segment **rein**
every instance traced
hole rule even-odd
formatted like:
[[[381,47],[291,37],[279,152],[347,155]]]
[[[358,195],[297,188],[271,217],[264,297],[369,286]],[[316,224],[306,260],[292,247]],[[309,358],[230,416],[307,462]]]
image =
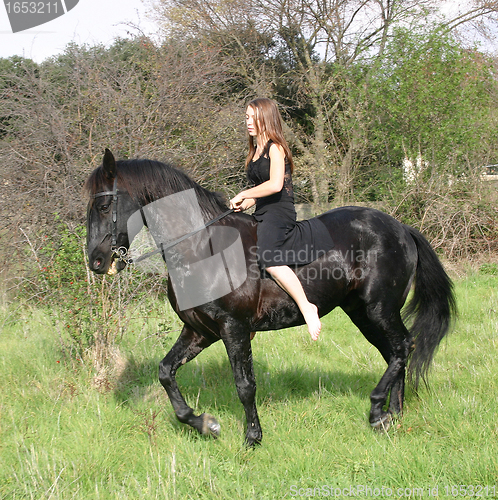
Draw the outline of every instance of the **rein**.
[[[205,229],[235,211],[234,209],[230,209],[225,212],[210,220],[203,225],[184,235],[176,239],[165,244],[161,243],[159,248],[154,251],[149,252],[141,256],[136,259],[129,259],[129,263],[137,263],[158,253],[160,253],[164,256],[165,252],[179,243]]]
[[[117,188],[117,178],[114,178],[113,187],[112,191],[102,191],[91,196],[95,199],[99,197],[108,196],[112,196],[112,218],[111,241],[111,251],[121,260],[128,264],[137,263],[158,253],[162,253],[163,257],[165,252],[176,245],[210,226],[230,214],[234,212],[234,209],[230,209],[210,220],[203,225],[184,235],[172,241],[165,243],[161,243],[159,248],[155,251],[149,252],[135,259],[128,257],[128,250],[124,247],[117,247],[117,212],[118,196],[120,193]],[[145,223],[145,219],[142,206],[140,206],[142,217]]]

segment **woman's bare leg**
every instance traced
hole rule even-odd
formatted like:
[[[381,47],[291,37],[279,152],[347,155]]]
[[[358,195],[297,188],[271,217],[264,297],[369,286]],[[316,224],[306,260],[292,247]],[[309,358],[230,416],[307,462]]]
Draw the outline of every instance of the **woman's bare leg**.
[[[289,294],[294,299],[303,315],[308,327],[309,332],[313,340],[317,340],[321,329],[321,323],[318,314],[317,306],[308,301],[301,283],[295,273],[287,266],[273,266],[266,269],[271,275],[279,286]]]

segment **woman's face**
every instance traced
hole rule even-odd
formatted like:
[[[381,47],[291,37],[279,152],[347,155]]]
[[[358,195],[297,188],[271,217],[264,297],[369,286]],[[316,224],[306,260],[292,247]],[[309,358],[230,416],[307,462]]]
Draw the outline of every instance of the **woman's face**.
[[[255,111],[251,106],[248,106],[246,112],[246,124],[248,132],[250,136],[257,136],[258,134],[258,126]]]

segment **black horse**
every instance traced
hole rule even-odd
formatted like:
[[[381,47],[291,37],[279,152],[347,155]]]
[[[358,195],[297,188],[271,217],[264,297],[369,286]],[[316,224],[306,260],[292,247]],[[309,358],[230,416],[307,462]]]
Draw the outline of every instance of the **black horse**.
[[[176,193],[193,190],[205,221],[216,221],[211,229],[235,228],[241,240],[247,273],[245,281],[225,295],[187,309],[180,307],[174,287],[168,281],[168,296],[173,308],[184,323],[181,335],[159,366],[159,378],[169,397],[178,419],[205,434],[219,435],[220,426],[215,418],[207,414],[196,415],[186,403],[175,380],[176,371],[213,343],[221,339],[226,347],[239,397],[244,407],[247,421],[246,444],[251,445],[261,442],[262,436],[255,400],[256,385],[252,361],[251,341],[256,331],[274,330],[303,324],[304,320],[293,300],[272,280],[255,272],[256,254],[252,250],[256,244],[256,222],[248,214],[228,213],[222,197],[204,189],[183,173],[169,165],[149,160],[116,161],[110,151],[106,150],[102,164],[90,175],[86,185],[90,197],[87,220],[87,246],[90,268],[99,275],[121,270],[127,265],[121,254],[131,245],[126,222],[133,214],[140,213],[152,203]],[[381,430],[388,427],[392,416],[401,414],[404,400],[405,372],[409,360],[409,374],[416,387],[421,378],[425,379],[435,351],[448,330],[455,310],[455,303],[451,282],[430,244],[418,231],[377,210],[359,207],[342,207],[318,216],[333,237],[334,247],[315,261],[296,270],[302,282],[309,300],[317,305],[321,317],[339,305],[364,335],[380,352],[388,366],[380,381],[371,394],[370,425]],[[169,245],[181,257],[188,254],[191,262],[208,248],[213,253],[213,238],[200,238],[193,232]],[[199,275],[200,286],[208,292],[216,283]],[[402,316],[401,311],[413,283],[413,295]],[[410,316],[409,329],[403,324]]]

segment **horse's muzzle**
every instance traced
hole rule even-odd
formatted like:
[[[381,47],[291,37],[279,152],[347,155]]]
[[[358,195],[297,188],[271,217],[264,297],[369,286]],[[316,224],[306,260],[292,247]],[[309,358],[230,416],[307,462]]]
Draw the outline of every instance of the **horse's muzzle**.
[[[125,268],[127,263],[120,259],[116,253],[112,253],[108,258],[102,254],[97,254],[96,256],[94,251],[93,255],[89,255],[89,267],[91,271],[97,274],[107,274],[112,275],[116,274]]]

